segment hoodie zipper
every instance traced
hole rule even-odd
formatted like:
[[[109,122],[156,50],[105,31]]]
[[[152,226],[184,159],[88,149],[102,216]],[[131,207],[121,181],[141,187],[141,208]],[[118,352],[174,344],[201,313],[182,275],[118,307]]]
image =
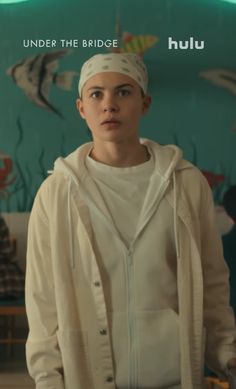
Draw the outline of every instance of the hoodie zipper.
[[[128,372],[129,376],[129,389],[136,389],[136,362],[135,331],[135,323],[134,308],[135,304],[134,291],[134,280],[133,257],[132,259],[133,252],[132,248],[127,251],[126,257],[126,261],[127,281],[128,303],[127,310],[128,322],[129,344],[128,366],[129,366]]]

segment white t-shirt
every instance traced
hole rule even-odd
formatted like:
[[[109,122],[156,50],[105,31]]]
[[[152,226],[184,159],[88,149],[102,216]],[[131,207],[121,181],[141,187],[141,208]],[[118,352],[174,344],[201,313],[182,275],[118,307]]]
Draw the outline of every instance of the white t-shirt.
[[[115,227],[126,246],[128,247],[134,237],[143,203],[148,186],[149,180],[154,168],[154,160],[149,149],[150,157],[148,161],[138,165],[130,167],[113,167],[94,160],[88,155],[85,162],[90,175],[95,182],[110,214]]]

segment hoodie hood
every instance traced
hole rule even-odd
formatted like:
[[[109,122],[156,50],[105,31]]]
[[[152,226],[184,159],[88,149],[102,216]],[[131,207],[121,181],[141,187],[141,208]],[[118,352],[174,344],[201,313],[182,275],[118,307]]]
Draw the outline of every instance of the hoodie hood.
[[[174,171],[191,167],[192,166],[189,162],[182,160],[182,151],[178,146],[172,145],[163,146],[153,141],[147,139],[141,138],[139,143],[146,145],[154,158],[155,164],[155,172],[159,174],[163,179],[168,180]],[[85,164],[85,159],[93,147],[93,142],[89,142],[84,144],[79,147],[65,158],[61,157],[57,158],[54,164],[54,170],[48,172],[51,173],[54,171],[59,171],[71,177],[73,181],[80,182],[78,181],[83,181],[87,174],[87,170]]]

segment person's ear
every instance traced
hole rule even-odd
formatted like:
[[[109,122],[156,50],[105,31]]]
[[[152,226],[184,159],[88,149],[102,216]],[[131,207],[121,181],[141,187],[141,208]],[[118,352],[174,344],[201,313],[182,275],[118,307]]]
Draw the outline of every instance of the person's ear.
[[[84,120],[85,118],[84,110],[83,103],[83,102],[79,97],[76,101],[76,105],[78,112],[79,110],[80,115]]]
[[[142,112],[143,115],[146,114],[150,107],[152,101],[152,97],[149,95],[145,95],[143,99]]]

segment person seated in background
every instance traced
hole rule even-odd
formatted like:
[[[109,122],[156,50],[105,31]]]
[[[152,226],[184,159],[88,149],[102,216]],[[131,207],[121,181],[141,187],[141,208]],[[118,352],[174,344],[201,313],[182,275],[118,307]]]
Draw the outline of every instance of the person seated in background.
[[[235,318],[236,316],[236,184],[227,190],[224,195],[223,200],[223,205],[227,213],[231,218],[234,224],[231,230],[226,234],[222,236],[224,255],[225,260],[229,268],[230,274],[230,303],[234,311]]]
[[[15,299],[20,298],[24,296],[24,281],[25,277],[23,272],[17,263],[14,256],[15,253],[10,241],[9,230],[3,217],[0,214],[0,299]]]

